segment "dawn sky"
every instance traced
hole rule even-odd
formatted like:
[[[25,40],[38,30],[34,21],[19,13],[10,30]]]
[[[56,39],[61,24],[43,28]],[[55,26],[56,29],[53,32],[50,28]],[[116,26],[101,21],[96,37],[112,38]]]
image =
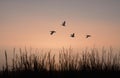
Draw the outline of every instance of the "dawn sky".
[[[70,46],[74,48],[84,47],[101,46],[108,46],[119,47],[120,49],[120,0],[0,0],[0,48],[5,48],[12,47],[10,48],[29,46],[39,48],[55,48],[68,47]],[[85,37],[86,33],[92,35],[92,37],[87,39]],[[61,26],[61,25],[63,21],[66,21],[67,23],[66,27]],[[55,30],[56,32],[55,34],[51,36],[50,33],[51,30]],[[69,34],[75,33],[75,38],[71,38]]]

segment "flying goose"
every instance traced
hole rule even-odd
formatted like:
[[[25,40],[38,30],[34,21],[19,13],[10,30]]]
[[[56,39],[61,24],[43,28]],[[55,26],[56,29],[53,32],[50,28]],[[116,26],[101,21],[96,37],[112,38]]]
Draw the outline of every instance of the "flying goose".
[[[75,33],[73,33],[69,36],[74,37],[75,37]]]
[[[91,35],[86,35],[86,39],[87,38],[91,37]]]
[[[50,35],[52,35],[57,32],[55,31],[50,31]]]

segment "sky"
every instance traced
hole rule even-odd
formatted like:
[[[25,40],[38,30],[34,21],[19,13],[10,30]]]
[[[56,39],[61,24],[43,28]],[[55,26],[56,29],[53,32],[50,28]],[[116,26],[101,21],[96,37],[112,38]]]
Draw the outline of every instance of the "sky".
[[[37,48],[54,48],[71,47],[76,48],[83,47],[87,47],[98,46],[96,47],[105,46],[111,46],[120,48],[120,0],[0,0],[0,48],[14,48],[18,47],[18,48],[22,47],[29,46]],[[57,32],[53,35],[50,35],[50,30],[54,30]],[[88,34],[89,34],[93,36],[87,39],[84,36]],[[65,27],[61,26],[61,25],[63,21],[66,21],[66,25]],[[69,37],[71,36],[69,35],[73,33],[75,33],[75,37],[73,38]]]

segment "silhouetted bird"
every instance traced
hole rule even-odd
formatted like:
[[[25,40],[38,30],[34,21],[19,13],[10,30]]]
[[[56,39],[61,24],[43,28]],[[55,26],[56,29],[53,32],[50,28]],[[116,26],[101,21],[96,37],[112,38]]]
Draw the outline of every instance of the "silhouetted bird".
[[[74,33],[69,36],[74,37],[75,37],[75,33]]]
[[[66,26],[66,22],[65,20],[62,24],[62,26]]]
[[[86,35],[86,39],[87,38],[91,37],[91,35]]]
[[[55,31],[50,31],[50,35],[52,35],[57,32]]]

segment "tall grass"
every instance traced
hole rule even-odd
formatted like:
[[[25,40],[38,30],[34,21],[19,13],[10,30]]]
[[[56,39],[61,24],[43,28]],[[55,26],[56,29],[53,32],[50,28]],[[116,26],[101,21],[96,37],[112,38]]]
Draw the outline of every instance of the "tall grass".
[[[14,47],[13,54],[12,65],[12,69],[9,68],[8,63],[7,53],[5,50],[5,56],[6,64],[4,65],[7,65],[3,67],[3,75],[5,72],[12,73],[12,75],[16,74],[17,76],[18,72],[20,74],[22,72],[28,72],[41,73],[45,72],[44,75],[47,74],[47,75],[53,73],[53,72],[57,73],[64,72],[78,72],[76,73],[83,72],[120,72],[120,52],[118,52],[114,53],[112,48],[108,49],[110,50],[106,50],[103,48],[100,52],[99,50],[95,48],[88,51],[87,49],[79,52],[75,53],[74,52],[71,48],[69,50],[65,49],[63,49],[59,52],[59,56],[58,57],[50,51],[46,53],[41,55],[31,54],[28,55],[28,51],[27,50],[23,51],[21,49],[19,50],[20,54],[21,55],[16,54],[16,51]]]

